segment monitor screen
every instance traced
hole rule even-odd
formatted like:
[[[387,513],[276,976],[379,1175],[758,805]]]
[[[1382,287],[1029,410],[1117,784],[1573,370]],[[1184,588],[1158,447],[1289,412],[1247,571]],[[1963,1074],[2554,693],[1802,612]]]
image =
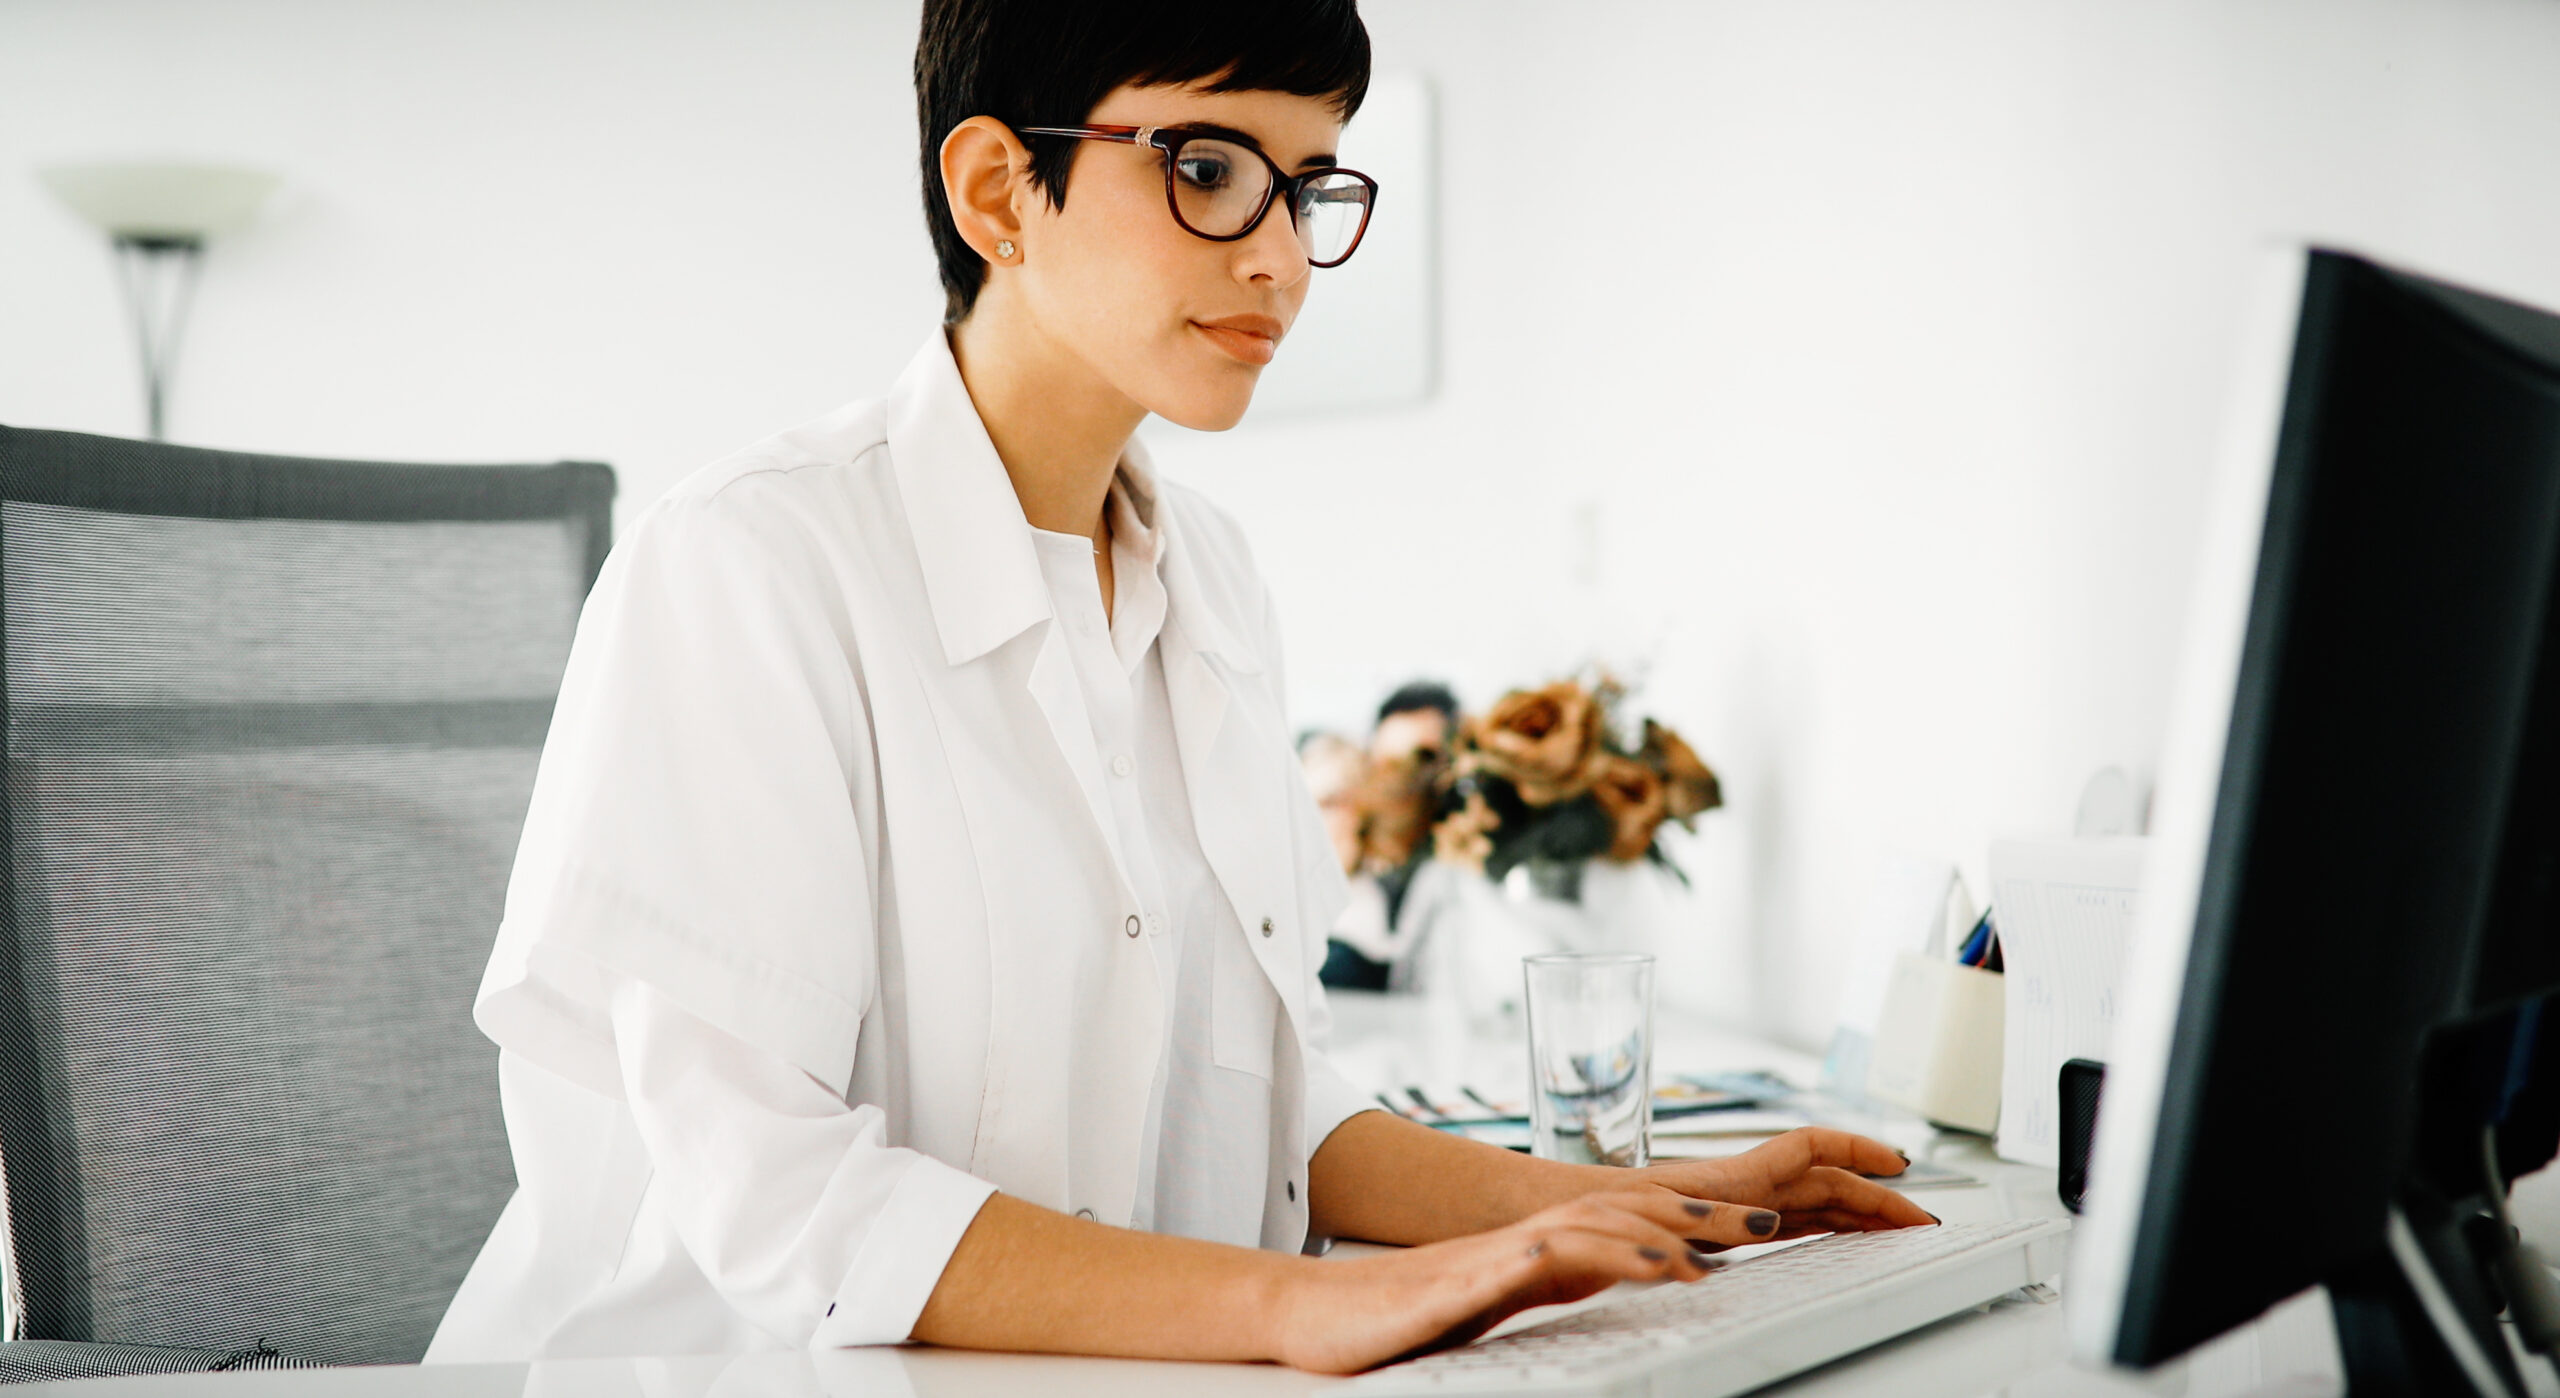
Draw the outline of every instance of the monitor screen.
[[[2067,1285],[2076,1353],[2088,1361],[2147,1367],[2254,1317],[2279,1300],[2392,1259],[2393,1229],[2459,1229],[2459,1200],[2420,1188],[2421,1062],[2439,1036],[2547,992],[2554,986],[2553,821],[2553,590],[2560,559],[2560,318],[2337,252],[2295,251],[2269,279],[2187,638],[2088,1195]]]

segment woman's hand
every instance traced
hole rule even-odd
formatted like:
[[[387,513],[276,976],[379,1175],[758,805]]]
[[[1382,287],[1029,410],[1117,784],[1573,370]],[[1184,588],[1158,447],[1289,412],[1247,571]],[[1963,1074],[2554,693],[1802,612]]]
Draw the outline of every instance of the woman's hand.
[[[1935,1223],[1940,1220],[1866,1175],[1898,1175],[1908,1163],[1904,1154],[1869,1138],[1831,1128],[1805,1127],[1783,1134],[1747,1152],[1723,1159],[1664,1163],[1636,1172],[1637,1177],[1685,1196],[1776,1213],[1775,1229],[1744,1241],[1769,1241],[1826,1232],[1866,1231]]]
[[[1295,1367],[1326,1373],[1348,1373],[1468,1342],[1519,1310],[1581,1299],[1623,1280],[1691,1281],[1705,1274],[1705,1257],[1692,1243],[1716,1248],[1767,1240],[1778,1228],[1780,1217],[1757,1208],[1694,1198],[1628,1171],[1624,1187],[1593,1192],[1494,1230],[1381,1255],[1320,1262],[1296,1270],[1279,1298],[1276,1357]]]

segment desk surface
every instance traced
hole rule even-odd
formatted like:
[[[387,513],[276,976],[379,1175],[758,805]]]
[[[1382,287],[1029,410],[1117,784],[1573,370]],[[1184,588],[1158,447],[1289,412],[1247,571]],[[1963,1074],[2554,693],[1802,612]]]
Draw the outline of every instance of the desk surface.
[[[1027,1356],[902,1347],[819,1352],[149,1377],[24,1386],[7,1390],[33,1398],[527,1398],[989,1398],[1030,1393],[1068,1398],[1185,1398],[1203,1394],[1302,1395],[1332,1387],[1336,1381],[1277,1367]],[[2326,1303],[2314,1292],[2146,1377],[2083,1372],[2070,1365],[2061,1305],[2007,1300],[1904,1336],[1763,1392],[1790,1398],[2061,1398],[2175,1394],[2198,1398],[2278,1393],[2296,1397],[2337,1392],[2339,1371]],[[1375,1086],[1463,1081],[1506,1088],[1525,1072],[1519,1048],[1430,1019],[1424,1009],[1378,997],[1337,996],[1337,1058],[1353,1079]],[[1983,1185],[1934,1188],[1917,1197],[1951,1223],[2060,1214],[2051,1172],[1999,1161],[1979,1138],[1940,1133],[1913,1119],[1869,1118],[1841,1122],[1976,1176]],[[1816,1066],[1808,1057],[1668,1015],[1659,1027],[1658,1066],[1698,1072],[1768,1067],[1810,1082]],[[2536,1392],[2560,1393],[2548,1366],[2537,1370]]]

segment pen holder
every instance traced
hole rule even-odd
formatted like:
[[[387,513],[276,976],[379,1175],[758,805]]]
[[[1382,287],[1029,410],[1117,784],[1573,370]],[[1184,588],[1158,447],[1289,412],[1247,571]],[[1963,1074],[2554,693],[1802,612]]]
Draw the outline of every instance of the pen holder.
[[[1871,1098],[1908,1109],[1937,1125],[1987,1134],[1997,1125],[2000,1106],[2004,1011],[2003,980],[2000,974],[1917,953],[1903,952],[1893,965],[1866,1084]]]

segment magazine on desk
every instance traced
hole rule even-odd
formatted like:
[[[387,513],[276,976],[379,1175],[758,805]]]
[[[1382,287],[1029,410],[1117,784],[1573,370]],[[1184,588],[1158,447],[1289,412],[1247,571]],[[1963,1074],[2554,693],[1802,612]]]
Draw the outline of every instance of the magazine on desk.
[[[1654,1086],[1650,1154],[1655,1161],[1719,1158],[1740,1153],[1784,1132],[1826,1120],[1821,1102],[1773,1072],[1674,1075]],[[1446,1089],[1416,1084],[1375,1094],[1381,1106],[1407,1119],[1471,1139],[1526,1153],[1532,1147],[1527,1102],[1465,1085]],[[1978,1184],[1973,1175],[1917,1159],[1893,1182],[1899,1189]]]
[[[1686,1117],[1751,1112],[1794,1095],[1798,1089],[1774,1074],[1763,1072],[1675,1076],[1654,1086],[1652,1114],[1655,1123]],[[1390,1111],[1435,1128],[1467,1133],[1481,1127],[1530,1124],[1529,1104],[1524,1100],[1484,1093],[1469,1085],[1446,1089],[1410,1084],[1400,1090],[1378,1093],[1375,1098]],[[1792,1125],[1806,1124],[1800,1116]]]

